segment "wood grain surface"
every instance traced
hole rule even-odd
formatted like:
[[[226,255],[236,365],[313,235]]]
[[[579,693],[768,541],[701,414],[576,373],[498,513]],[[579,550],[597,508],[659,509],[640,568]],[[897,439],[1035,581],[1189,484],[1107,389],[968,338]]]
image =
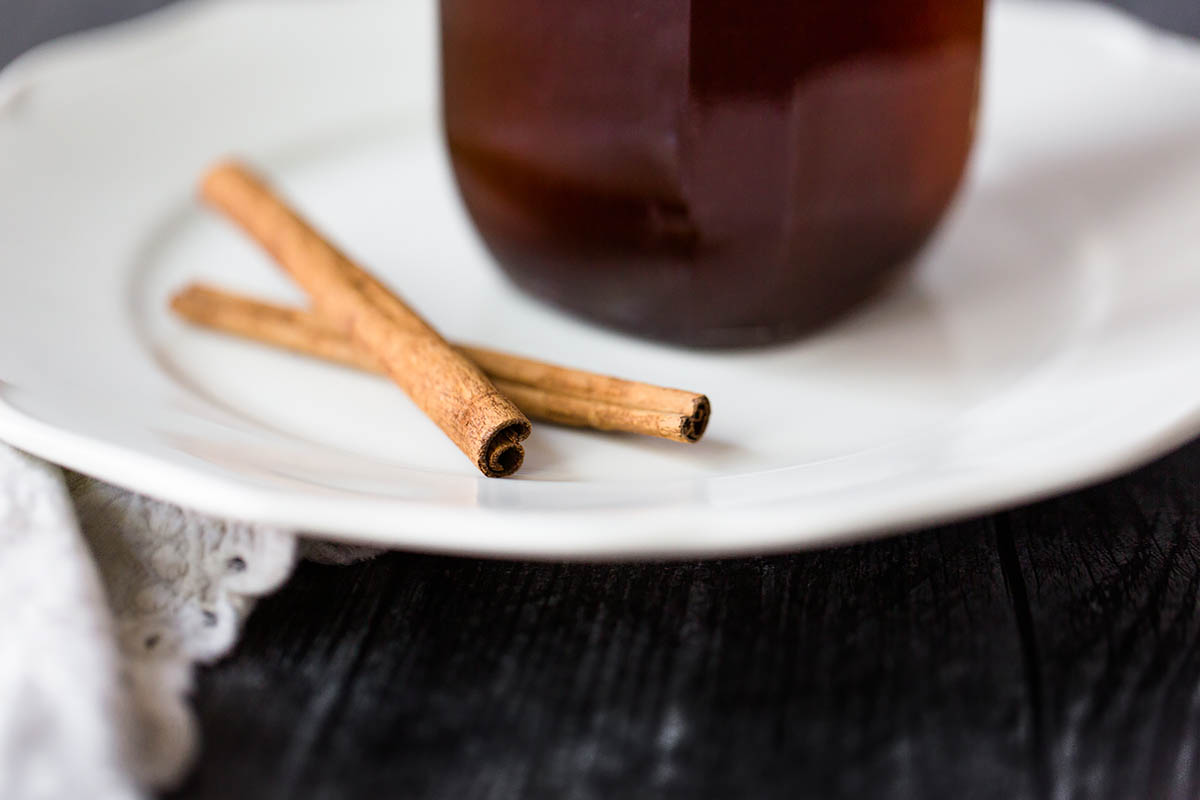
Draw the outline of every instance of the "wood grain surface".
[[[707,563],[573,566],[470,561],[394,553],[352,568],[305,565],[287,588],[258,607],[235,656],[202,675],[197,700],[206,737],[205,759],[177,798],[743,798],[1192,798],[1200,796],[1200,529],[1200,442],[1134,474],[1086,491],[985,519],[842,549],[784,557]]]
[[[200,674],[196,698],[205,742],[203,759],[174,800],[261,798],[945,798],[1172,800],[1200,797],[1200,452],[1199,441],[1123,479],[1015,511],[855,547],[784,557],[707,563],[573,566],[473,561],[394,553],[354,567],[303,566],[285,590],[259,604],[233,657]],[[43,38],[143,11],[162,0],[0,0],[0,64]],[[1200,35],[1198,0],[1124,0],[1123,5],[1182,32]]]
[[[522,798],[883,796],[950,796],[967,785],[985,787],[978,796],[1013,797],[1027,794],[1032,716],[1016,624],[992,530],[982,523],[960,532],[940,531],[854,548],[789,558],[684,565],[566,566],[484,563],[395,554],[352,570],[306,566],[288,590],[259,609],[235,658],[204,676],[199,700],[205,731],[212,731],[204,764],[181,797],[219,797],[228,789],[254,787],[247,797],[323,797]]]

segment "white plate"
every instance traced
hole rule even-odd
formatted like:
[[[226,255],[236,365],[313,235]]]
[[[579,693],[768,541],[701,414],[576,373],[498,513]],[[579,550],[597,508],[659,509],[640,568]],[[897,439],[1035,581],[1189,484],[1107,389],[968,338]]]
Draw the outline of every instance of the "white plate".
[[[909,283],[872,309],[800,345],[755,352],[712,354],[679,351],[600,331],[543,307],[508,287],[482,251],[459,208],[437,140],[432,2],[358,0],[324,4],[233,2],[184,6],[123,26],[52,45],[20,61],[0,81],[0,438],[42,456],[142,492],[208,511],[404,548],[541,557],[616,557],[732,554],[807,547],[979,512],[1092,481],[1152,457],[1200,431],[1200,53],[1192,46],[1090,5],[1002,2],[993,7],[984,129],[968,191]],[[232,150],[262,163],[318,222],[392,282],[450,336],[600,370],[706,391],[716,407],[708,438],[696,447],[538,426],[518,480],[488,481],[399,393],[385,382],[186,328],[163,311],[169,290],[198,277],[290,301],[299,297],[254,248],[191,202],[192,184],[209,161]]]

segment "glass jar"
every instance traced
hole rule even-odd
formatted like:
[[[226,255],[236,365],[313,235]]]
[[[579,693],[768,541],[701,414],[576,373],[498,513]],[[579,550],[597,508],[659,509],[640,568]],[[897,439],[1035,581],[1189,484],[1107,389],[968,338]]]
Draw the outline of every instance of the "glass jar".
[[[463,199],[485,243],[513,280],[533,294],[606,326],[684,345],[723,346],[774,342],[806,333],[874,295],[904,268],[938,225],[959,186],[971,146],[978,98],[984,21],[983,0],[759,0],[441,0],[444,120],[451,159]]]

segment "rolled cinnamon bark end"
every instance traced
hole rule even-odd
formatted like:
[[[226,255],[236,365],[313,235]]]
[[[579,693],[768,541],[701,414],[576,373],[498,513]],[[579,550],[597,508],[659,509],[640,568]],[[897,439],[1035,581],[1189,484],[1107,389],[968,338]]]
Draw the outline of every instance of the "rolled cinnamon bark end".
[[[485,444],[478,466],[486,476],[499,478],[511,476],[522,466],[524,458],[523,440],[530,436],[530,426],[527,422],[523,424],[517,423],[501,428]]]
[[[365,353],[371,355],[416,404],[489,478],[513,474],[523,461],[522,441],[532,429],[526,416],[492,384],[480,369],[445,341],[425,320],[380,282],[337,249],[245,166],[227,161],[211,170],[201,184],[200,195],[258,242],[308,295],[318,315]]]
[[[681,420],[680,433],[683,440],[690,443],[698,442],[703,436],[706,431],[711,415],[711,403],[707,396],[699,395],[694,398],[692,413]]]

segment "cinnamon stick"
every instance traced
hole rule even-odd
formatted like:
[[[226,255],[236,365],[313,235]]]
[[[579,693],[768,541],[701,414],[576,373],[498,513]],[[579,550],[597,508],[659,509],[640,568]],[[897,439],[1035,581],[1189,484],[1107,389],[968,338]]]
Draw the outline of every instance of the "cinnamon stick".
[[[330,243],[246,167],[229,161],[214,168],[202,181],[200,192],[204,200],[230,218],[269,252],[278,263],[308,294],[316,311],[327,324],[371,357],[488,477],[505,477],[518,470],[524,459],[523,441],[531,432],[530,420],[470,361],[451,347],[431,326],[387,288]]]
[[[500,390],[530,417],[564,425],[652,436],[682,442],[697,442],[705,432],[711,407],[704,395],[608,377],[460,344],[456,348],[479,366]],[[312,312],[265,303],[206,285],[192,284],[173,296],[171,306],[184,319],[205,327],[367,371],[386,373],[380,362]]]

